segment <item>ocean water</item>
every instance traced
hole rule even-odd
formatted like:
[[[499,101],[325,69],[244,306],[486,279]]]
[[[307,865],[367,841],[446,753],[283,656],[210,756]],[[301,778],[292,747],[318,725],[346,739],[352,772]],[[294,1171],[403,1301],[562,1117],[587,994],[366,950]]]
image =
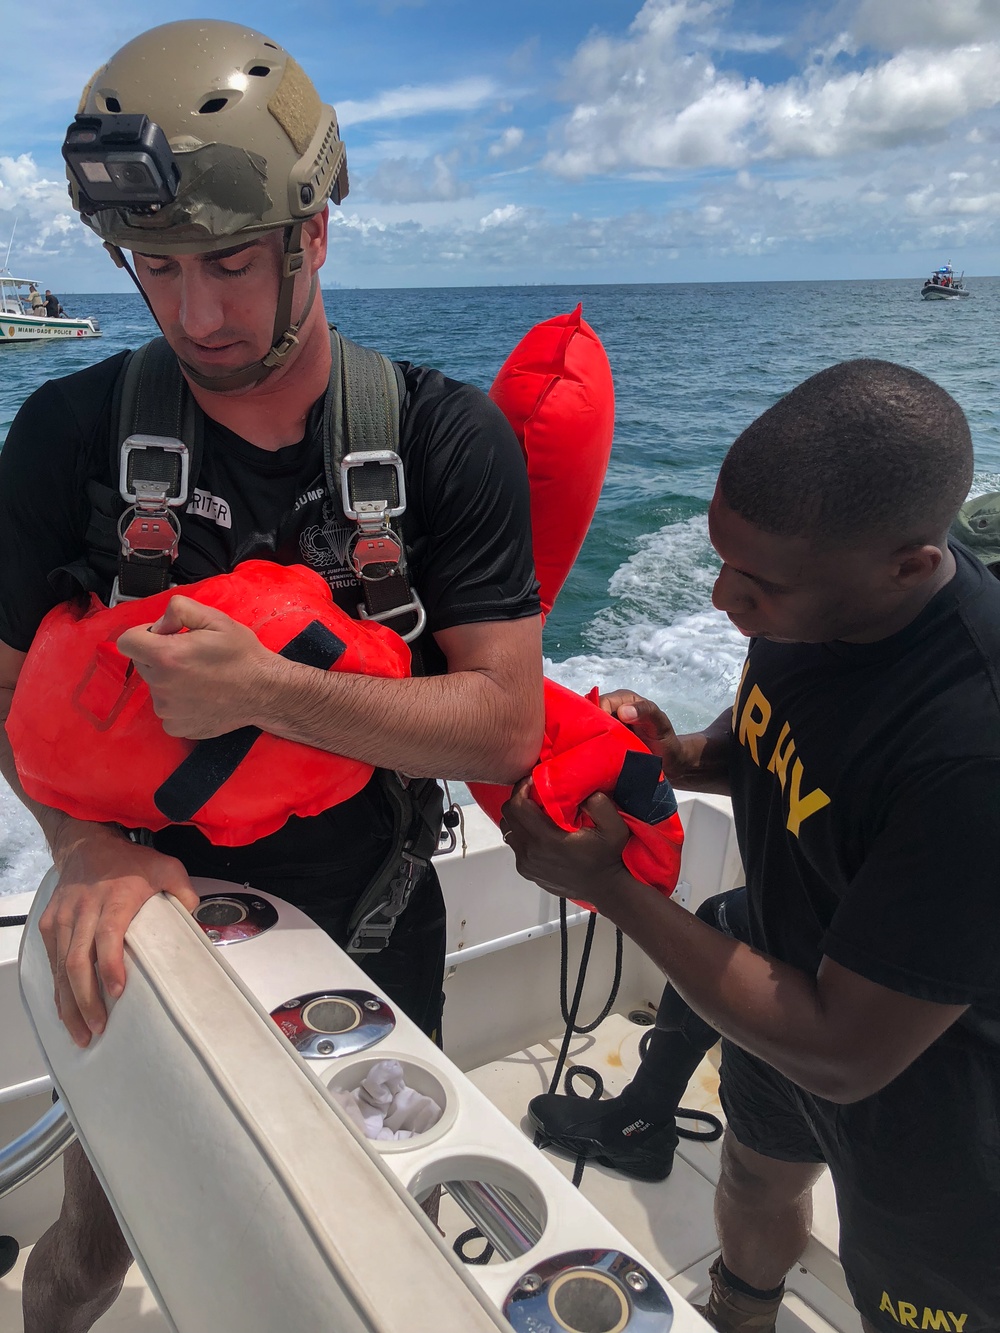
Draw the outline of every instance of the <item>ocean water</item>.
[[[487,388],[511,348],[533,323],[583,304],[583,314],[605,343],[616,383],[616,432],[609,471],[590,533],[545,628],[546,672],[579,692],[625,685],[658,700],[681,730],[703,725],[729,704],[744,658],[745,641],[710,604],[717,562],[707,538],[706,513],[718,468],[729,444],[749,422],[802,379],[834,362],[860,356],[882,357],[914,366],[954,394],[969,418],[977,455],[973,493],[1000,488],[1000,278],[971,279],[972,300],[923,303],[917,280],[370,290],[335,289],[324,293],[328,316],[345,335],[395,357],[432,365]],[[44,380],[69,373],[152,336],[156,329],[137,294],[65,297],[69,312],[99,317],[103,339],[51,345],[30,344],[0,349],[0,443],[23,399]],[[0,894],[34,887],[48,863],[35,824],[0,781]]]

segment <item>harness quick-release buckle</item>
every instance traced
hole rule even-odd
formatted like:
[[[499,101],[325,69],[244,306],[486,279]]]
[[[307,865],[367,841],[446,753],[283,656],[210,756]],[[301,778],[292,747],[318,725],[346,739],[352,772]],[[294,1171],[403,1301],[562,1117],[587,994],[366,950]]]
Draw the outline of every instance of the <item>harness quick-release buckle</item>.
[[[135,434],[128,437],[121,446],[119,472],[119,490],[122,498],[140,510],[163,510],[180,507],[187,501],[189,478],[189,454],[186,444],[175,438]]]
[[[404,911],[415,888],[427,867],[426,861],[404,850],[401,855],[401,864],[387,886],[387,896],[368,910],[361,919],[347,947],[350,954],[362,954],[378,952],[385,948],[398,916]],[[376,916],[385,919],[375,921]]]
[[[117,527],[122,557],[127,561],[173,562],[177,555],[181,533],[179,518],[174,511],[186,503],[188,496],[189,472],[189,454],[186,444],[174,438],[137,434],[128,437],[121,446],[119,472],[119,492],[129,506],[120,517]],[[112,590],[111,605],[134,598],[122,594],[117,577]]]
[[[390,577],[398,571],[402,557],[402,546],[387,526],[383,526],[377,531],[370,534],[363,530],[357,534],[351,552],[351,563],[359,579],[377,581]],[[359,510],[383,506],[383,502],[370,502],[358,501]]]

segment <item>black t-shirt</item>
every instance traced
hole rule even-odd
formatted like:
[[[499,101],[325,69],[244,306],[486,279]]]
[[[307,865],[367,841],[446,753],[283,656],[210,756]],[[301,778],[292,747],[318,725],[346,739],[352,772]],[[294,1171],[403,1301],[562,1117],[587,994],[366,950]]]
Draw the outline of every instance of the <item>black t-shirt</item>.
[[[752,942],[758,949],[814,975],[824,954],[877,984],[937,1003],[973,1006],[963,1025],[1000,1033],[1000,583],[961,548],[954,548],[958,573],[905,630],[874,644],[788,645],[752,640],[734,709],[731,781],[738,836],[747,876]]]
[[[403,364],[405,386],[399,450],[404,466],[408,505],[403,521],[412,582],[427,611],[427,630],[419,643],[425,669],[443,673],[446,663],[431,633],[463,624],[535,616],[540,608],[532,564],[527,474],[517,439],[499,409],[478,389],[446,378],[439,371]],[[26,652],[43,615],[67,595],[67,580],[56,572],[83,556],[91,507],[86,486],[93,478],[118,488],[111,474],[112,393],[125,353],[75,374],[43,385],[22,405],[0,454],[0,641]],[[362,597],[347,554],[354,530],[327,495],[317,403],[303,441],[273,452],[257,448],[217,423],[206,419],[203,462],[181,522],[181,544],[171,577],[180,585],[225,572],[249,558],[310,565],[326,579],[337,602],[352,615]],[[258,887],[298,880],[341,876],[361,886],[388,833],[388,810],[374,783],[356,797],[312,820],[291,819],[281,831],[245,849],[213,848],[195,829],[180,825],[157,834],[157,845],[181,857],[192,873],[253,880]],[[111,587],[98,588],[106,601]]]

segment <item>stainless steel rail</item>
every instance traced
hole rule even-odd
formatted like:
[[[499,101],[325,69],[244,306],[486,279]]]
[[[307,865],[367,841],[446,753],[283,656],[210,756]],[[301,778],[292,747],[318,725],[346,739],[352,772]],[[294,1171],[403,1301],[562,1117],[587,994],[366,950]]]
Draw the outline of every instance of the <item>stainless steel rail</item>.
[[[59,1156],[76,1139],[75,1130],[58,1100],[29,1128],[0,1151],[0,1199],[31,1179]]]
[[[543,1230],[537,1220],[514,1195],[502,1188],[475,1181],[446,1181],[444,1187],[451,1196],[505,1260],[518,1258],[538,1243]]]

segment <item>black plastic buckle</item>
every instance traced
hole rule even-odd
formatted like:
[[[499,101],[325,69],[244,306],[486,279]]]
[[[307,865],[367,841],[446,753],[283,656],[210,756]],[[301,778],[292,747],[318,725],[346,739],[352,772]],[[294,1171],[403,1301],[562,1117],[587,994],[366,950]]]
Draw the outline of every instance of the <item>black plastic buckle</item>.
[[[373,906],[366,912],[354,933],[346,950],[353,955],[379,952],[386,947],[398,917],[406,909],[413,891],[423,877],[428,865],[427,861],[405,850],[401,854],[400,871],[389,881],[387,897]],[[380,916],[386,919],[379,921],[374,920]]]

